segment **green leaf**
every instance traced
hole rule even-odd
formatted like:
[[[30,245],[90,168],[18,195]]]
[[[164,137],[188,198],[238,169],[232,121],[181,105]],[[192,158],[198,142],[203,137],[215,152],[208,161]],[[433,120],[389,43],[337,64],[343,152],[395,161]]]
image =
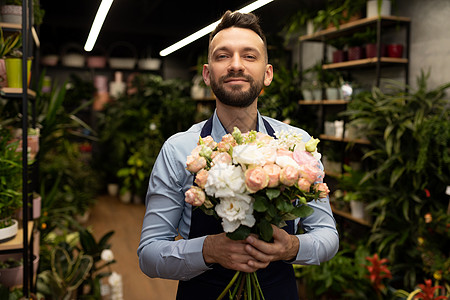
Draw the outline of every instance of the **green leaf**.
[[[262,219],[259,225],[260,236],[262,240],[266,241],[267,242],[271,241],[273,236],[273,229],[271,225],[267,220],[263,219]]]
[[[390,185],[392,188],[404,172],[405,171],[405,167],[397,167],[396,170],[395,168],[391,174],[390,181]]]
[[[287,213],[291,211],[292,211],[293,207],[291,203],[281,199],[277,199],[276,202],[276,208],[282,212],[286,212]]]
[[[276,189],[267,189],[266,192],[267,197],[271,200],[273,200],[275,198],[279,197],[280,193],[281,193],[280,190]]]
[[[314,209],[309,206],[305,205],[301,205],[303,206],[295,207],[291,212],[292,214],[298,217],[306,217],[312,214],[314,210]]]
[[[228,235],[226,236],[233,240],[243,240],[249,236],[251,231],[250,227],[244,226],[245,225],[240,225],[238,229],[237,229],[233,232],[225,234]]]
[[[253,205],[254,210],[258,212],[263,212],[267,211],[269,204],[269,203],[266,198],[259,196],[261,197],[255,197],[255,201]]]

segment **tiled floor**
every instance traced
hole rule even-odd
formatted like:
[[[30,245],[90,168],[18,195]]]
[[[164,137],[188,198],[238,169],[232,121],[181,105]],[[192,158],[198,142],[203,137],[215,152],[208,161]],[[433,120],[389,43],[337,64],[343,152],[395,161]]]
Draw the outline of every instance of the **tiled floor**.
[[[98,239],[109,231],[114,230],[115,232],[111,239],[112,250],[117,261],[112,267],[112,270],[122,275],[125,300],[170,300],[175,298],[178,282],[170,280],[154,279],[149,278],[141,272],[138,263],[137,250],[145,208],[143,204],[125,204],[121,202],[116,198],[105,195],[98,198],[96,206],[92,209],[90,217],[87,225],[93,227],[94,236]]]

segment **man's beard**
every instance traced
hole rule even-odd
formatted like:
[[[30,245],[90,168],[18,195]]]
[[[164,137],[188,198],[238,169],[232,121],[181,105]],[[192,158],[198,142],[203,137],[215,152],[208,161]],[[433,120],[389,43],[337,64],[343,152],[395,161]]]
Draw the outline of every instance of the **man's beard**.
[[[256,99],[259,95],[263,87],[263,80],[256,82],[250,75],[245,75],[241,72],[237,73],[233,73],[220,77],[218,81],[211,77],[210,84],[212,90],[215,95],[219,101],[226,105],[236,107],[240,107],[244,108],[250,106]],[[246,91],[242,91],[242,86],[240,85],[232,86],[232,90],[230,91],[225,90],[224,86],[224,81],[230,78],[245,78],[248,82],[250,84],[250,88]]]

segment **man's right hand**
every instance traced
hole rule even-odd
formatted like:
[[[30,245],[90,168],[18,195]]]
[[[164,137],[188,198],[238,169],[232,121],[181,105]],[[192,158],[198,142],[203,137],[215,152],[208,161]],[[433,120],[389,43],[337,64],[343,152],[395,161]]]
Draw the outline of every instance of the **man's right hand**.
[[[203,245],[203,257],[206,264],[217,263],[221,265],[225,268],[250,273],[267,267],[269,263],[255,260],[245,249],[245,246],[249,244],[244,240],[235,241],[228,238],[224,232],[220,234],[207,236]]]

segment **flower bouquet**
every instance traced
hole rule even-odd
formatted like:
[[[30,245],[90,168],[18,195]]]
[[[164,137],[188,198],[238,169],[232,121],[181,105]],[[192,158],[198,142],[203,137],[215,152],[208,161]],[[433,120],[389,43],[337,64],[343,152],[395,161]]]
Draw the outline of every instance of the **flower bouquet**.
[[[320,155],[317,151],[318,139],[311,138],[306,144],[300,134],[289,131],[275,132],[276,139],[266,134],[254,131],[242,133],[235,127],[233,133],[225,135],[219,143],[215,142],[211,136],[200,138],[197,147],[193,149],[186,162],[187,170],[195,175],[194,185],[184,194],[186,202],[203,210],[206,214],[215,216],[220,219],[224,231],[231,240],[243,240],[252,233],[268,243],[272,240],[273,232],[272,224],[280,228],[286,226],[286,221],[310,215],[313,211],[308,202],[326,197],[330,191],[323,181],[324,173],[320,167]],[[246,298],[264,299],[255,271],[249,274],[242,274],[238,271],[218,299],[228,294],[230,299],[242,295]]]

